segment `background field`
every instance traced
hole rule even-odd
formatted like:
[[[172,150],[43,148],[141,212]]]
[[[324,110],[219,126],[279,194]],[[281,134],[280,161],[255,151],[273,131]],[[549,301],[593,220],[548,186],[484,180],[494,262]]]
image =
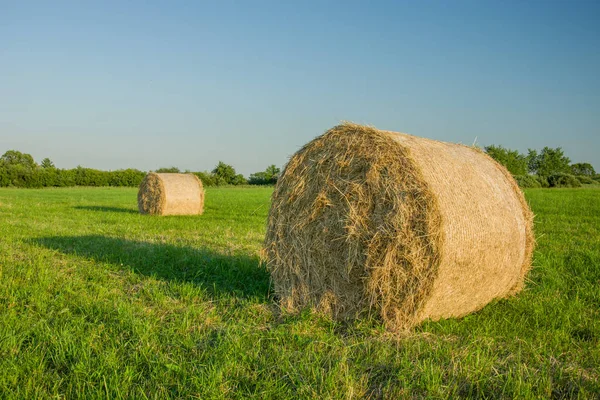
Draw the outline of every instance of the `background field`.
[[[336,323],[307,312],[298,316],[280,315],[274,305],[267,271],[260,265],[258,255],[264,233],[271,188],[208,188],[205,215],[197,217],[150,217],[137,214],[135,188],[76,188],[72,189],[0,189],[0,397],[5,398],[123,398],[243,398],[484,397],[562,398],[566,397],[599,398],[600,383],[600,189],[532,189],[525,193],[536,215],[537,250],[526,290],[514,298],[493,303],[479,312],[462,319],[426,323],[411,333],[399,336],[386,333],[375,319],[346,324]]]

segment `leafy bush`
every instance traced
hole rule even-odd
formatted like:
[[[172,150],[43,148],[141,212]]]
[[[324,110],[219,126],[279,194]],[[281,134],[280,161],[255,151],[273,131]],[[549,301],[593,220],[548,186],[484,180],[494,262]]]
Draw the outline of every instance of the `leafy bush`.
[[[74,171],[75,184],[78,186],[108,186],[108,172],[78,166]]]
[[[20,164],[14,164],[2,163],[0,175],[1,175],[0,181],[4,187],[37,187],[38,185],[33,178],[36,170]]]
[[[546,188],[550,187],[548,180],[546,177],[538,175],[533,175],[535,178],[539,183],[542,188]]]
[[[248,183],[244,176],[241,174],[236,174],[231,184],[236,185],[243,185]]]
[[[38,182],[40,187],[51,187],[56,186],[57,179],[58,175],[58,170],[53,167],[43,167],[39,169],[35,172],[37,184]]]
[[[536,178],[536,177],[529,175],[515,175],[514,177],[520,188],[538,188],[542,187],[540,183]]]
[[[145,172],[135,169],[126,169],[122,170],[118,170],[109,172],[108,181],[109,186],[128,187],[134,187],[139,186],[141,182],[146,174]]]
[[[61,169],[57,170],[57,175],[55,183],[55,186],[62,187],[66,187],[75,186],[75,170],[73,169]]]
[[[216,186],[217,184],[215,178],[211,173],[205,171],[203,172],[193,172],[202,182],[204,187],[205,186]]]
[[[166,168],[165,167],[157,169],[155,172],[158,173],[179,173],[181,172],[179,168],[172,166],[174,167],[170,167]]]
[[[582,184],[593,184],[597,182],[589,176],[585,175],[577,175],[576,177],[580,182]]]
[[[145,172],[134,169],[130,169],[113,171],[102,171],[88,168],[78,167],[74,169],[59,169],[52,167],[30,169],[23,165],[12,165],[0,164],[0,187],[13,187],[30,188],[53,187],[84,186],[121,186],[134,187],[138,186],[145,175]]]
[[[581,187],[581,182],[574,176],[570,174],[562,173],[556,173],[548,176],[548,182],[551,187]]]

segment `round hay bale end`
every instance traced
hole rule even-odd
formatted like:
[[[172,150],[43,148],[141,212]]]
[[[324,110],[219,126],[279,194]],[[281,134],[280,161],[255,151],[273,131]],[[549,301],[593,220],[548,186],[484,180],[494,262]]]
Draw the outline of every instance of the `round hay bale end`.
[[[198,215],[203,213],[204,203],[204,189],[201,181],[195,174],[165,173],[154,173],[152,172],[147,174],[140,185],[138,193],[138,207],[141,214],[160,215]]]
[[[424,320],[457,317],[476,311],[494,299],[508,296],[519,291],[530,268],[534,242],[532,227],[533,216],[518,186],[508,171],[484,153],[476,148],[346,123],[335,127],[306,145],[291,157],[273,192],[263,253],[283,308],[292,312],[308,306],[339,319],[354,318],[364,314],[378,314],[390,330],[406,329]]]

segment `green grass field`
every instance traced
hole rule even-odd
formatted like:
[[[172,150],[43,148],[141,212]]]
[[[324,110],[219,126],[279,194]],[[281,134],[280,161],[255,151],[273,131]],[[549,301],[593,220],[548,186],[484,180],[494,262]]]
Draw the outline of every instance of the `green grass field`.
[[[385,332],[377,320],[362,320],[344,325],[306,312],[298,316],[280,315],[274,305],[267,271],[260,265],[258,255],[264,233],[271,188],[208,188],[205,215],[197,217],[150,217],[137,214],[136,189],[96,188],[0,190],[0,398],[203,398],[475,398],[600,398],[600,189],[530,190],[526,194],[536,215],[537,250],[526,290],[514,298],[495,302],[465,318],[426,323],[411,333],[397,336]]]

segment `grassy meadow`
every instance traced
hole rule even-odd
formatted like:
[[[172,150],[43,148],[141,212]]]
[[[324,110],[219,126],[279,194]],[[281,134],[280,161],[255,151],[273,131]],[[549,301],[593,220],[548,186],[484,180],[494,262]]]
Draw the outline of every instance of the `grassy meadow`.
[[[410,333],[399,335],[387,333],[376,319],[339,324],[308,312],[293,316],[277,313],[267,271],[258,262],[272,188],[207,188],[205,215],[190,217],[151,217],[137,214],[136,188],[70,188],[66,189],[0,189],[0,398],[134,398],[138,399],[195,398],[281,399],[316,398],[600,398],[600,188],[576,189],[532,189],[525,193],[536,215],[535,226],[538,244],[527,288],[516,297],[492,303],[479,312],[464,318],[425,323]]]

